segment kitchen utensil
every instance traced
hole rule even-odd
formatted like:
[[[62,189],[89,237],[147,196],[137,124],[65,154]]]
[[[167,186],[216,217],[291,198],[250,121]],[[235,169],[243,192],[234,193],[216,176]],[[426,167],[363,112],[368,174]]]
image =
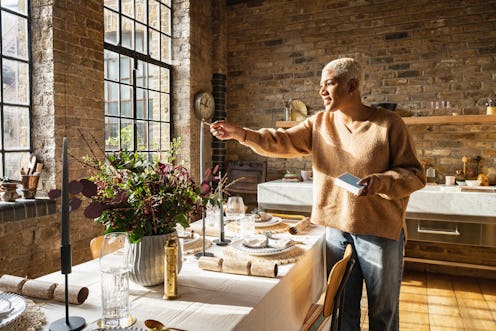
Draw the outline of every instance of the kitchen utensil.
[[[36,157],[35,155],[31,155],[30,160],[30,162],[28,170],[27,175],[31,175],[35,172],[36,164]]]
[[[153,331],[186,331],[184,330],[175,328],[171,328],[166,326],[162,323],[158,321],[151,319],[149,319],[144,321],[144,323],[146,327]]]

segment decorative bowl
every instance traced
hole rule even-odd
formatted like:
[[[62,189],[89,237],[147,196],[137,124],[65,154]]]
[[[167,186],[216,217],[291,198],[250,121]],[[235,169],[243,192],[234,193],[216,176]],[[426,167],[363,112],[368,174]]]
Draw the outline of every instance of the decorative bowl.
[[[480,180],[467,180],[465,181],[468,186],[480,186],[481,182]]]

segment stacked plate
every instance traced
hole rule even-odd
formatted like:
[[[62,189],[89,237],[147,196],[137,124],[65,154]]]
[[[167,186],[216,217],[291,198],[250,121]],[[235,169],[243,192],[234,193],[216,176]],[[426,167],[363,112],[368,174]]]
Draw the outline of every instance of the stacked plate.
[[[5,292],[0,293],[0,328],[6,326],[10,324],[19,318],[26,309],[26,301],[20,296],[16,294]]]

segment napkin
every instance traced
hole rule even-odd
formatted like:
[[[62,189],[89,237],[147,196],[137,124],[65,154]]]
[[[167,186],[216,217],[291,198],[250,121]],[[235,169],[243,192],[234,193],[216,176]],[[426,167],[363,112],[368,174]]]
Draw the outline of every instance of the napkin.
[[[199,259],[198,264],[201,269],[221,272],[222,270],[222,266],[223,260],[222,258],[206,256],[201,256]]]
[[[0,277],[0,290],[1,290],[27,296],[44,299],[53,299],[61,302],[65,302],[65,286],[62,284],[53,283],[44,281],[31,279],[5,274]],[[75,285],[68,285],[68,295],[69,303],[76,304],[82,304],[87,299],[89,292],[88,288]]]
[[[277,263],[269,262],[252,262],[251,265],[250,270],[250,274],[254,276],[270,277],[273,278],[277,277],[278,271],[278,267]]]
[[[293,240],[291,239],[286,238],[274,239],[269,238],[268,242],[268,246],[273,248],[277,248],[282,249],[288,247],[295,245],[294,244]]]
[[[305,218],[297,223],[293,226],[289,227],[288,231],[289,231],[290,234],[295,235],[302,231],[311,224],[310,221],[311,220],[307,217],[305,217]]]
[[[237,274],[248,275],[250,274],[251,261],[244,261],[232,259],[228,259],[223,261],[222,268],[222,272]]]
[[[268,247],[269,243],[268,237],[265,235],[258,235],[254,236],[251,236],[243,240],[243,245],[250,248],[263,248]]]

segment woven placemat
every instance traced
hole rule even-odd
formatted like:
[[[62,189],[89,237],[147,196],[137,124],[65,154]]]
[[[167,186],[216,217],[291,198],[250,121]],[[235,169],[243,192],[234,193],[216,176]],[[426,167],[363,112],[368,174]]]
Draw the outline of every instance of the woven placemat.
[[[279,265],[292,263],[296,262],[299,258],[305,254],[306,250],[296,245],[290,250],[282,253],[265,256],[258,256],[250,255],[235,248],[230,246],[223,247],[223,253],[226,258],[238,259],[244,261],[272,262]]]
[[[283,222],[270,226],[262,227],[255,227],[255,233],[257,234],[261,234],[266,232],[269,231],[273,233],[280,233],[287,232],[290,226]],[[226,225],[226,228],[233,232],[239,232],[239,223],[237,222],[231,222]]]
[[[0,331],[36,331],[41,330],[46,323],[46,319],[45,315],[38,305],[37,305],[31,300],[25,298],[26,304],[26,308],[19,318],[16,319],[4,327],[0,327]]]
[[[202,237],[198,235],[193,240],[187,241],[184,242],[183,250],[183,254],[186,255],[196,253],[202,251],[203,248]],[[212,246],[211,240],[205,239],[205,247],[206,249]]]

